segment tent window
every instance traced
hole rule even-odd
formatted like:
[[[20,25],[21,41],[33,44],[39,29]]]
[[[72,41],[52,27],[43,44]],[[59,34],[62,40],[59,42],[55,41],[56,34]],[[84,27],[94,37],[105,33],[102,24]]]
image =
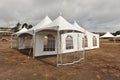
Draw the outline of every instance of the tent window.
[[[24,37],[25,39],[24,44],[26,49],[27,48],[32,48],[32,36],[28,36]]]
[[[86,35],[84,38],[84,47],[88,47],[88,40]]]
[[[44,37],[44,47],[43,51],[55,51],[55,37],[53,35],[49,34],[45,36]]]
[[[97,39],[94,35],[93,38],[93,46],[97,46]]]
[[[73,49],[73,39],[69,34],[66,38],[66,49]]]

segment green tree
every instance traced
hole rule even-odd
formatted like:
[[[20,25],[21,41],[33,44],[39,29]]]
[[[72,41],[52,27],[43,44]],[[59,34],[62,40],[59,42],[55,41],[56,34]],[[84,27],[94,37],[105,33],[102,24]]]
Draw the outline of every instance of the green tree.
[[[23,27],[28,28],[28,24],[26,23],[25,22],[22,26],[22,28],[25,28]]]
[[[117,31],[113,34],[116,35],[120,35],[120,29],[119,31]]]
[[[13,27],[12,32],[16,32],[20,30],[19,29],[21,25],[19,22],[18,22],[14,28]]]
[[[32,25],[28,25],[27,29],[29,29],[33,27]]]

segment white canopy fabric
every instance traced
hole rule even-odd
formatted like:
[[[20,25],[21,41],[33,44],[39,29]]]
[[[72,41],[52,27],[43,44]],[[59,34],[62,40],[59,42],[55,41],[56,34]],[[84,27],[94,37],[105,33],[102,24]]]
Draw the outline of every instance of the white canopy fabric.
[[[73,25],[68,22],[61,16],[60,16],[57,18],[51,23],[45,26],[43,26],[45,27],[37,30],[35,31],[38,32],[38,31],[47,29],[48,30],[57,30],[57,29],[59,25],[59,30],[73,30],[80,31],[81,32],[78,27],[73,26]]]
[[[44,26],[52,22],[52,21],[47,15],[42,21],[32,28],[25,32],[23,33],[27,33],[33,35],[34,31],[38,30],[39,29],[44,28]]]
[[[116,35],[115,37],[120,37],[120,35]]]
[[[111,38],[109,37],[113,38],[114,37],[110,32],[106,32],[103,36],[100,37],[103,38]]]
[[[78,25],[76,21],[75,21],[73,25],[77,27],[82,31],[80,32],[86,32],[86,30],[79,25]]]
[[[79,30],[87,35],[92,35],[94,34],[86,30],[79,25],[78,25],[77,21],[76,23],[75,21],[73,25],[79,28]]]
[[[47,15],[43,20],[31,29],[32,30],[36,30],[42,28],[46,25],[52,22],[52,21]]]
[[[99,48],[99,35],[98,34],[94,34],[86,30],[77,24],[77,22],[73,22],[75,23],[73,25],[79,28],[80,31],[81,29],[81,33],[82,31],[85,35],[82,37],[86,36],[88,41],[88,47],[85,47],[85,50],[94,49],[95,48]],[[95,36],[97,40],[97,46],[93,46],[93,36]]]
[[[23,33],[27,31],[28,31],[25,27],[23,28],[19,31],[11,35],[17,35],[18,36]]]

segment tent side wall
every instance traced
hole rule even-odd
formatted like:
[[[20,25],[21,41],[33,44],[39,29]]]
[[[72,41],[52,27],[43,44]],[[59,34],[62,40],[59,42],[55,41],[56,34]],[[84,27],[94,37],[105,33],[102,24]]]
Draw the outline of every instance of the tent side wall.
[[[99,48],[99,35],[90,33],[86,33],[86,34],[88,41],[88,47],[85,47],[85,50],[91,50],[89,49]],[[96,39],[96,43],[97,41],[96,46],[93,45],[94,41],[93,42],[93,37],[97,38]]]
[[[25,39],[25,38],[21,36],[19,37],[18,38],[18,42],[17,40],[18,44],[18,47],[16,48],[21,49],[25,49],[25,43],[24,45]]]
[[[87,42],[88,44],[87,45],[89,46],[85,47],[85,50],[89,50],[92,49],[92,35],[87,33],[88,34],[85,34],[87,38]]]
[[[84,44],[83,38],[84,34],[83,33],[79,33],[78,36],[78,49],[79,51],[84,50],[84,46],[83,48]]]
[[[35,57],[38,56],[48,55],[52,55],[57,54],[57,33],[52,31],[40,31],[42,32],[37,32],[35,38],[35,50],[34,55]],[[44,51],[44,37],[47,35],[50,34],[54,36],[55,38],[55,51]]]
[[[32,47],[33,40],[32,39],[32,35],[28,34],[22,34],[18,36],[18,41],[17,39],[18,44],[17,48],[20,49],[32,48],[33,46]]]
[[[100,45],[98,44],[100,44],[99,39],[99,35],[96,34],[95,36],[97,40],[97,45],[95,46],[92,47],[94,48],[99,48]]]
[[[84,34],[82,33],[64,33],[66,34],[62,34],[61,37],[61,53],[67,53],[71,52],[80,51],[84,50],[83,45],[83,39],[82,38]],[[67,45],[67,41],[66,40],[67,36],[71,36],[73,39],[73,48],[71,49],[66,49]]]
[[[36,41],[34,42],[36,42],[35,46],[35,50],[34,55],[35,57],[39,56],[50,55],[56,55],[57,53],[57,33],[55,32],[47,31],[44,31],[36,33],[35,39]],[[60,44],[61,46],[61,47],[60,50],[61,48],[60,53],[67,53],[72,52],[79,51],[83,50],[82,45],[82,35],[84,34],[79,33],[75,33],[71,32],[73,33],[67,33],[61,34],[61,39],[60,37],[61,41],[60,39],[61,42]],[[49,34],[52,34],[55,38],[55,51],[46,51],[42,50],[44,49],[44,37]],[[73,47],[71,49],[70,46],[71,48],[71,44],[67,42],[66,37],[67,37],[70,36],[72,37],[73,44],[72,42]],[[66,46],[67,43],[69,46]],[[70,48],[70,49],[67,49],[67,47]]]

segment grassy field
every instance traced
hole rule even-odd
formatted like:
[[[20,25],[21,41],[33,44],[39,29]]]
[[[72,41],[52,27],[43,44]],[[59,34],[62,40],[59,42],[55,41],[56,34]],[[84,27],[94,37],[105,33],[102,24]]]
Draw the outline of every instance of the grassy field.
[[[10,46],[10,42],[0,42],[0,80],[120,80],[120,43],[115,43],[105,40],[101,40],[100,43],[100,48],[98,49],[90,50],[85,52],[85,59],[73,65],[66,66],[62,66],[56,67],[55,65],[51,65],[56,63],[54,63],[56,60],[56,56],[39,57],[35,59],[31,58],[33,57],[28,58],[28,55],[25,54],[15,49],[11,49]]]

